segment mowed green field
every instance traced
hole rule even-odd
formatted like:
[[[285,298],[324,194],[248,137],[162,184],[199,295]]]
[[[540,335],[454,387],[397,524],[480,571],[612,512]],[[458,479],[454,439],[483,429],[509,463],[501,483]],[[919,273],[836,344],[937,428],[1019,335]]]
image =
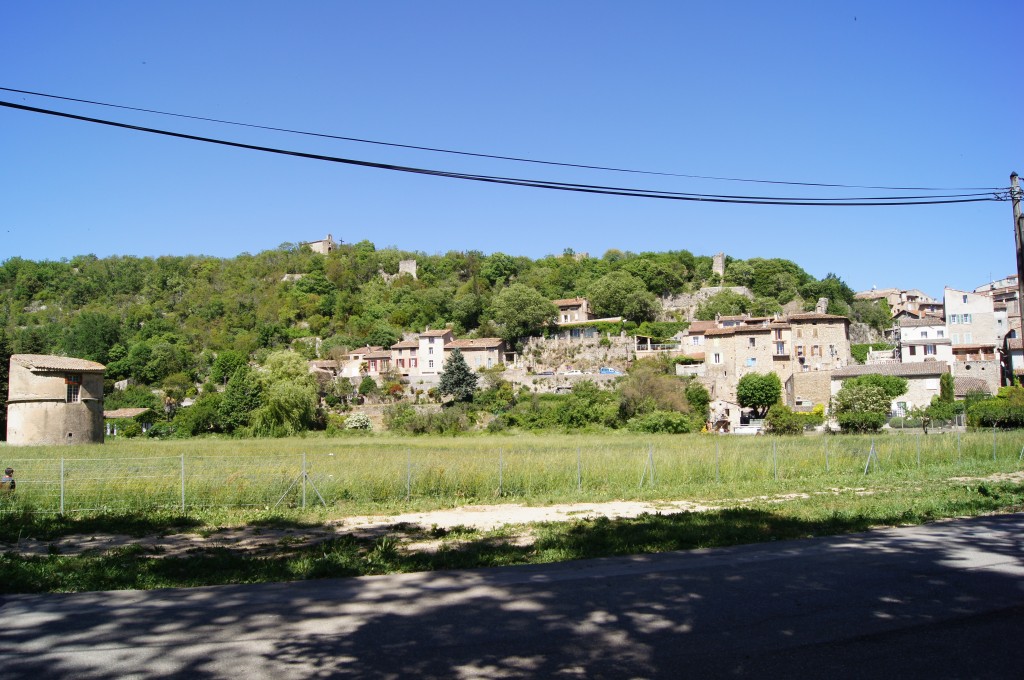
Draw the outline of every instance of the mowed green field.
[[[871,489],[909,482],[987,476],[1020,470],[1024,431],[924,434],[915,430],[874,436],[809,436],[790,438],[699,435],[652,436],[621,433],[594,434],[437,437],[403,437],[384,435],[266,439],[119,440],[96,446],[58,447],[0,447],[0,467],[16,467],[17,492],[0,503],[0,512],[80,513],[227,508],[305,508],[332,516],[496,502],[539,504],[626,499],[646,500],[669,499],[715,500],[857,488]]]

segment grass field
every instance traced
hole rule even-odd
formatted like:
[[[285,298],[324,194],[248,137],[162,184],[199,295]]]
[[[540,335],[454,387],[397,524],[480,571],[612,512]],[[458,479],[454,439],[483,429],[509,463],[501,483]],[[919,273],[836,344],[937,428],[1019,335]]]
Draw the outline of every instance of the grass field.
[[[1024,510],[1024,488],[1019,475],[1024,432],[919,435],[915,432],[871,437],[821,436],[803,438],[603,435],[431,438],[361,437],[254,440],[121,441],[95,447],[47,448],[0,448],[0,464],[17,468],[17,493],[0,499],[0,540],[9,546],[0,557],[0,592],[51,592],[214,585],[533,563],[809,537],[986,513]],[[330,519],[360,514],[429,509],[479,503],[543,504],[614,499],[707,501],[721,510],[647,515],[632,519],[586,519],[485,531],[396,525],[378,538],[346,536],[298,548],[284,539],[270,554],[220,548],[170,555],[139,545],[63,556],[53,544],[49,555],[23,555],[16,548],[23,537],[46,541],[66,536],[211,534],[228,525],[300,532]],[[435,551],[421,552],[404,548],[425,539],[441,542]],[[302,508],[303,459],[308,477]],[[62,493],[66,514],[59,514]]]
[[[870,486],[906,480],[946,479],[953,476],[983,476],[1020,469],[1024,432],[929,433],[911,432],[873,436],[807,436],[798,438],[634,435],[629,434],[485,436],[452,438],[371,436],[293,438],[280,440],[122,440],[98,446],[0,448],[0,465],[17,468],[18,491],[0,506],[0,512],[93,513],[171,509],[186,512],[218,508],[314,508],[340,515],[401,509],[426,509],[481,502],[510,501],[540,504],[621,499],[686,498],[704,500],[790,492],[811,492],[833,487]]]

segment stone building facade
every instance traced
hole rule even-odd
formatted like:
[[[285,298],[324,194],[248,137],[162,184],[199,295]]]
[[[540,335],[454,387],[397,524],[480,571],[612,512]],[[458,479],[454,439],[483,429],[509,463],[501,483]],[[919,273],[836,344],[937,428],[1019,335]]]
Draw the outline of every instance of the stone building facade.
[[[845,317],[813,312],[790,315],[784,318],[764,317],[731,317],[719,320],[717,327],[704,332],[704,353],[705,373],[702,380],[714,398],[735,402],[738,382],[745,374],[775,372],[785,386],[788,405],[812,406],[818,403],[828,404],[829,395],[826,380],[794,379],[795,375],[816,372],[828,372],[850,364],[849,320]]]
[[[43,355],[16,354],[11,356],[10,363],[7,440],[10,445],[36,445],[102,443],[104,439],[103,394],[103,375],[106,368],[101,364],[81,359]]]
[[[308,246],[313,252],[327,255],[337,249],[338,243],[334,241],[331,234],[327,234],[326,238],[318,241],[303,242],[299,245]]]

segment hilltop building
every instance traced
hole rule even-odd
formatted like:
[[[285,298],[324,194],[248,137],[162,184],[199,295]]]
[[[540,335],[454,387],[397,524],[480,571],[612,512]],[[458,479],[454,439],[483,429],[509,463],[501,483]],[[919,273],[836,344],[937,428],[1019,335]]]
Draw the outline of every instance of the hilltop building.
[[[327,255],[335,250],[340,243],[334,241],[331,234],[327,234],[326,238],[321,240],[300,243],[300,246],[307,246],[314,252]]]

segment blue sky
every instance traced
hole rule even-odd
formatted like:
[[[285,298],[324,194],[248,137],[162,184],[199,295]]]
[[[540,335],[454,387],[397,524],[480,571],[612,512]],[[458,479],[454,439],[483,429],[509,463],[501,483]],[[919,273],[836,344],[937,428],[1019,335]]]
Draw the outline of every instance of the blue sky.
[[[0,86],[179,113],[345,136],[485,153],[682,174],[858,185],[942,187],[1006,187],[1011,170],[1023,172],[1020,115],[1024,101],[1018,46],[1024,3],[994,2],[699,3],[695,2],[249,2],[33,2],[0,5]],[[879,208],[746,206],[587,195],[402,174],[220,147],[0,108],[0,258],[57,259],[82,254],[204,254],[229,257],[332,234],[337,238],[434,253],[471,249],[537,257],[571,248],[598,256],[610,248],[635,251],[687,249],[697,254],[790,258],[818,277],[834,271],[855,288],[898,286],[940,295],[944,285],[968,289],[1015,271],[1011,206],[1005,202]],[[872,196],[887,192],[725,182],[541,166],[381,147],[215,124],[0,92],[0,100],[194,134],[321,154],[463,172],[676,191],[747,195]]]

